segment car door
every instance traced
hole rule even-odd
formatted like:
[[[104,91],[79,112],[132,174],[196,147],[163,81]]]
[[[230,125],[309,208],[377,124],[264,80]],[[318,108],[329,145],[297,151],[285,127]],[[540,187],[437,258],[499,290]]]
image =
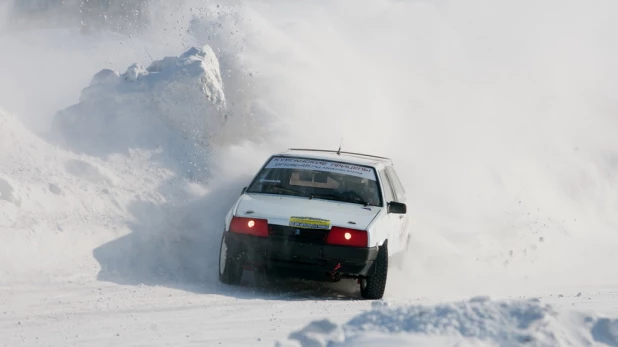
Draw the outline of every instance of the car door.
[[[402,250],[405,249],[406,244],[408,236],[408,214],[393,214],[393,222],[395,230],[395,235],[399,245]],[[395,201],[401,203],[406,204],[406,196],[405,191],[393,167],[394,166],[387,166],[385,169],[386,176],[393,190],[394,196]]]
[[[399,252],[401,245],[398,239],[397,234],[398,215],[387,213],[384,216],[384,224],[386,229],[388,229],[388,242],[389,254],[393,254]],[[382,192],[383,190],[385,211],[387,211],[388,202],[395,201],[395,196],[393,188],[388,178],[384,169],[378,171],[379,177],[380,177]]]

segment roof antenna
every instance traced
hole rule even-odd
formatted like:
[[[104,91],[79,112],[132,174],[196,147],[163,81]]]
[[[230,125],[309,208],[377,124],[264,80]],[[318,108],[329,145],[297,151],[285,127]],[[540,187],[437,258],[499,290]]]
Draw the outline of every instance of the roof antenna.
[[[341,154],[341,150],[343,139],[343,138],[342,136],[339,148],[337,152],[337,155],[340,155]]]

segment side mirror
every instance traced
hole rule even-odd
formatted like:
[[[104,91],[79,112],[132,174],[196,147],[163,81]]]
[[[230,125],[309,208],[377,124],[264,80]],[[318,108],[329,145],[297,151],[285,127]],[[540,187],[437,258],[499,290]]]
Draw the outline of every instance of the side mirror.
[[[407,212],[407,208],[406,204],[401,203],[397,202],[389,202],[388,205],[387,209],[388,213],[399,214],[406,214]]]
[[[247,189],[247,187],[244,187],[242,190],[241,195],[245,193]]]

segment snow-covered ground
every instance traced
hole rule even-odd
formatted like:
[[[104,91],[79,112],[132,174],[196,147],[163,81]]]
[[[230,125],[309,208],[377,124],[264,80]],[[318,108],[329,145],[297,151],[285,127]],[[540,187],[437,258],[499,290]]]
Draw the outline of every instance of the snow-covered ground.
[[[0,346],[211,345],[346,345],[543,346],[618,345],[618,233],[618,150],[615,88],[618,80],[618,7],[614,2],[578,3],[524,1],[506,5],[482,0],[466,2],[340,1],[329,2],[247,1],[162,1],[150,31],[129,35],[111,32],[83,33],[73,26],[20,30],[10,27],[5,5],[0,5],[0,288]],[[291,281],[267,285],[248,274],[239,287],[224,286],[217,281],[217,256],[223,217],[247,180],[272,151],[301,146],[335,149],[343,139],[343,148],[392,156],[408,192],[414,240],[404,268],[392,268],[384,301],[360,301],[356,283],[320,284]]]
[[[301,330],[290,335],[291,339],[297,341],[304,347],[315,346],[370,346],[378,344],[392,346],[536,346],[565,346],[618,345],[618,319],[610,319],[557,309],[536,299],[523,300],[493,301],[486,297],[477,297],[465,302],[446,303],[433,306],[410,306],[388,307],[388,302],[375,302],[372,310],[359,315],[343,325],[338,325],[328,320],[316,321]]]

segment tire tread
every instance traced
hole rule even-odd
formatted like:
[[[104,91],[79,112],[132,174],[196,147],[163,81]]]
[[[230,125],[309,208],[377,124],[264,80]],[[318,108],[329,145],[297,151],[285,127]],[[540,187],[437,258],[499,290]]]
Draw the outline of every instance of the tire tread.
[[[374,300],[382,298],[386,287],[388,268],[388,251],[387,242],[382,246],[381,246],[374,264],[373,274],[366,279],[367,285],[364,289],[361,283],[361,296],[366,299]]]
[[[220,283],[221,282],[228,285],[235,285],[239,284],[242,278],[243,273],[243,269],[236,254],[230,254],[230,249],[228,246],[228,253],[226,259],[226,264],[223,273],[221,273],[220,269],[218,270]],[[221,253],[221,247],[225,241],[225,236],[223,234],[220,249]]]

